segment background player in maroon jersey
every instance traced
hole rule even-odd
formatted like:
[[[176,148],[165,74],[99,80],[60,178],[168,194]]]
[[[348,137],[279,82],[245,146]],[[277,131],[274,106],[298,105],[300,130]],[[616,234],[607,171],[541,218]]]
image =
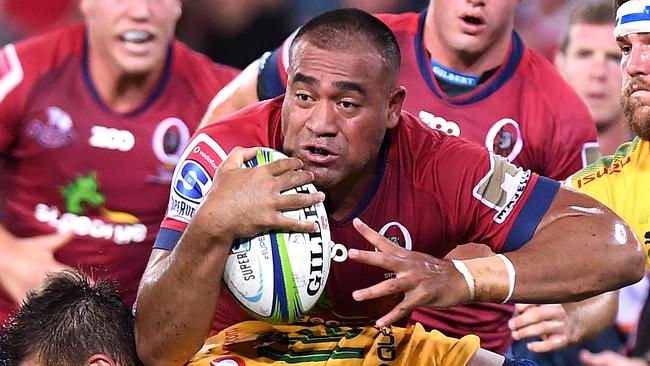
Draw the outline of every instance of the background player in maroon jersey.
[[[500,302],[511,298],[537,302],[581,299],[642,277],[642,256],[629,228],[597,202],[560,186],[554,181],[520,169],[475,144],[427,128],[412,115],[400,112],[406,91],[396,84],[399,70],[399,49],[393,35],[382,23],[368,16],[350,19],[356,13],[350,10],[325,14],[310,21],[296,36],[289,73],[289,88],[286,96],[254,105],[202,130],[189,145],[175,174],[170,200],[179,203],[170,206],[140,289],[136,325],[139,354],[151,365],[185,361],[200,346],[214,319],[218,329],[249,318],[221,286],[224,263],[233,238],[244,237],[277,226],[292,230],[315,230],[308,224],[284,219],[279,212],[325,199],[333,240],[346,248],[350,260],[333,261],[328,282],[328,305],[320,319],[371,321],[383,326],[405,318],[417,306],[447,307],[471,301],[474,286],[468,278],[481,282],[475,301]],[[462,261],[483,274],[464,277],[450,259],[438,260],[454,247],[465,242],[487,243],[495,252],[508,252],[516,268],[517,285],[503,270],[496,276],[488,274],[500,264],[500,256]],[[217,171],[216,165],[236,146],[270,146],[299,158],[244,171],[238,169],[244,157],[240,151]],[[277,194],[292,184],[302,184],[312,180],[325,194],[280,198]],[[360,223],[358,216],[376,231],[387,223],[400,225],[402,248]],[[611,245],[614,227],[624,228],[626,244]],[[616,266],[610,261],[629,260],[630,268]],[[586,263],[599,263],[599,271],[584,270]],[[180,203],[198,210],[179,210]],[[193,172],[203,172],[199,184]]]
[[[8,200],[0,229],[0,324],[14,310],[27,291],[37,287],[48,273],[71,267],[79,268],[94,278],[109,278],[119,281],[126,304],[132,303],[165,207],[172,170],[184,145],[195,128],[211,97],[236,74],[236,70],[215,64],[173,39],[175,24],[181,12],[181,0],[142,1],[81,0],[80,5],[85,21],[7,46],[0,50],[0,152],[8,161],[8,173],[13,177],[7,193]]]
[[[598,156],[596,131],[592,118],[584,104],[545,57],[527,48],[513,29],[517,0],[497,1],[431,0],[426,11],[420,14],[378,15],[396,35],[403,56],[399,81],[409,91],[403,106],[432,128],[477,142],[519,166],[561,181]],[[211,104],[211,110],[201,122],[205,125],[245,105],[284,93],[290,38],[284,46],[253,63],[215,97]],[[513,311],[513,305],[487,304],[443,310],[424,309],[414,314],[414,319],[429,327],[457,336],[472,332],[481,336],[483,347],[504,352],[512,342],[507,322]],[[466,246],[453,252],[449,256],[460,258],[492,254],[480,246]],[[613,298],[583,307],[600,314],[603,306],[612,308],[616,303]],[[575,334],[582,335],[583,328],[578,327]],[[601,326],[603,322],[595,320],[593,325]]]

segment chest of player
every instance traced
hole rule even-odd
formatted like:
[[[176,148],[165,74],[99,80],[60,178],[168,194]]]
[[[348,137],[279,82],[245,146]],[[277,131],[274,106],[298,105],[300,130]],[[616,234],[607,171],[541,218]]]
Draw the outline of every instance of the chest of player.
[[[111,209],[130,213],[137,216],[144,212],[163,211],[174,167],[200,116],[193,108],[182,108],[186,101],[172,98],[166,91],[173,89],[171,84],[157,93],[139,109],[129,114],[119,114],[111,112],[99,99],[79,71],[64,70],[54,81],[46,79],[35,87],[21,117],[20,123],[16,125],[14,148],[12,154],[17,177],[15,190],[26,197],[30,197],[30,204],[44,204],[61,212],[75,212],[74,207],[86,207],[82,211],[93,211],[100,201]],[[146,197],[152,198],[145,203],[150,208],[142,209]],[[57,90],[58,85],[66,87]]]

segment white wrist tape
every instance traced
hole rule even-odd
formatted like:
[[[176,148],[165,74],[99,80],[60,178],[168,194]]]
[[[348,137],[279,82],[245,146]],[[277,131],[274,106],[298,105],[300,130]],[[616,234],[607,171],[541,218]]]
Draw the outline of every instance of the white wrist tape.
[[[506,267],[508,272],[509,284],[508,295],[502,303],[507,303],[513,295],[516,277],[516,272],[514,266],[510,260],[505,256],[502,254],[497,254],[497,257],[500,257],[503,261]]]
[[[467,267],[463,261],[459,260],[452,260],[452,262],[455,267],[463,276],[466,282],[469,289],[470,301],[473,301],[475,297],[475,285],[474,278],[472,274]]]

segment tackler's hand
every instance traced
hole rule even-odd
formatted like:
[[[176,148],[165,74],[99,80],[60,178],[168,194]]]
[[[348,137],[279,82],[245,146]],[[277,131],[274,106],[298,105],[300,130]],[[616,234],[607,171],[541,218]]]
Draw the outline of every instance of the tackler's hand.
[[[395,273],[394,277],[367,288],[358,290],[353,293],[354,299],[358,301],[369,300],[400,293],[404,294],[403,300],[388,313],[377,321],[377,326],[386,326],[409,315],[416,308],[421,306],[438,307],[445,308],[469,301],[469,290],[463,277],[455,268],[450,260],[442,260],[426,254],[408,250],[395,244],[369,227],[357,218],[353,223],[356,230],[375,247],[378,251],[363,251],[352,249],[348,253],[350,259],[366,264],[382,268]]]

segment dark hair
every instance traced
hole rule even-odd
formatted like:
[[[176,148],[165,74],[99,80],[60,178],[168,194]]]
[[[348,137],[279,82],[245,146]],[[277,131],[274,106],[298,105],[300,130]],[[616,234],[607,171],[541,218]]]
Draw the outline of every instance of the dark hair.
[[[629,1],[630,0],[614,0],[614,5],[617,10],[618,8],[619,7],[623,4]]]
[[[0,366],[17,366],[31,356],[37,356],[42,364],[49,366],[62,365],[81,366],[93,354],[103,354],[110,357],[122,366],[131,365],[141,365],[136,353],[134,331],[134,317],[121,300],[113,282],[99,280],[93,284],[83,275],[75,272],[65,271],[49,276],[41,290],[29,293],[21,308],[5,326],[4,333],[0,338]]]
[[[393,32],[381,21],[373,16],[361,10],[351,9],[339,9],[327,12],[315,17],[302,26],[295,36],[290,50],[292,51],[298,40],[304,38],[308,39],[310,43],[324,50],[345,51],[353,49],[363,42],[367,42],[373,46],[382,58],[388,70],[396,79],[399,74],[401,59],[400,50]]]
[[[579,24],[586,24],[595,25],[614,24],[615,20],[615,9],[609,0],[589,0],[576,6],[570,13],[568,25],[565,31],[560,44],[560,52],[565,53],[570,41],[570,30],[572,25]]]

